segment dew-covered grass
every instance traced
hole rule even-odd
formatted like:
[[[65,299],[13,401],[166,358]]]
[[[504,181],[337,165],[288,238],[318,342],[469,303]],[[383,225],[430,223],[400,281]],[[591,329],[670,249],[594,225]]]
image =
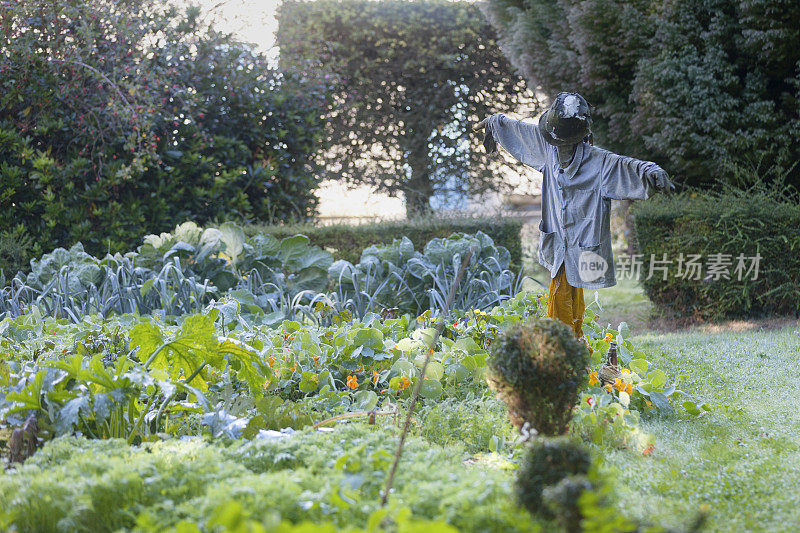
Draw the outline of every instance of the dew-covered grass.
[[[622,506],[629,515],[664,524],[684,524],[704,504],[710,511],[708,531],[796,531],[800,522],[800,411],[798,407],[800,392],[800,325],[790,325],[777,330],[709,333],[697,331],[688,333],[644,334],[632,340],[647,351],[650,361],[672,375],[689,375],[682,388],[705,398],[714,408],[710,414],[695,420],[657,419],[645,422],[642,428],[656,435],[656,451],[649,457],[636,456],[626,451],[607,450],[604,467],[614,472]]]

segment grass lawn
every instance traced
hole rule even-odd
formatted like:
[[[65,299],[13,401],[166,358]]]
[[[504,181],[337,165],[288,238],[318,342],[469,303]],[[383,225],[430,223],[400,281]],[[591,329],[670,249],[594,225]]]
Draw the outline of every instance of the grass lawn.
[[[800,321],[782,318],[759,321],[734,321],[680,328],[669,320],[659,316],[639,284],[630,280],[622,280],[613,288],[584,291],[586,305],[598,313],[598,323],[615,327],[624,319],[630,326],[634,345],[646,351],[649,362],[673,376],[690,375],[681,388],[710,402],[714,411],[698,419],[686,420],[674,418],[644,420],[642,429],[653,434],[657,441],[654,454],[647,457],[620,450],[604,450],[604,468],[615,475],[621,506],[627,515],[661,525],[686,526],[704,504],[710,509],[707,531],[797,531],[800,526],[800,395]],[[535,279],[547,284],[549,276],[543,268],[529,262],[529,270]]]
[[[748,324],[750,331],[726,331],[726,325],[665,333],[633,329],[635,345],[645,350],[650,361],[672,375],[689,374],[689,378],[682,388],[707,400],[714,409],[709,415],[693,420],[668,419],[644,421],[643,429],[655,435],[657,442],[655,452],[650,458],[613,450],[606,453],[605,467],[615,473],[622,505],[630,516],[648,519],[663,525],[686,524],[702,504],[708,504],[711,515],[707,526],[709,531],[796,531],[800,522],[800,415],[797,396],[800,391],[800,325],[783,320],[783,327],[764,330],[758,323]],[[601,301],[611,316],[629,306],[633,315],[647,310],[635,287],[623,286],[601,291]],[[729,328],[749,329],[738,322],[728,324]]]

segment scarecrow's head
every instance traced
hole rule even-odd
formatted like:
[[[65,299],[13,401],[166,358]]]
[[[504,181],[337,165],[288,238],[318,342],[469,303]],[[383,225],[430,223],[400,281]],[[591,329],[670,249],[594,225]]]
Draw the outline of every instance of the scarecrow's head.
[[[591,132],[591,120],[589,103],[579,94],[570,92],[561,92],[556,97],[550,108],[540,117],[539,126],[541,132],[547,142],[556,146],[574,145],[584,140]]]

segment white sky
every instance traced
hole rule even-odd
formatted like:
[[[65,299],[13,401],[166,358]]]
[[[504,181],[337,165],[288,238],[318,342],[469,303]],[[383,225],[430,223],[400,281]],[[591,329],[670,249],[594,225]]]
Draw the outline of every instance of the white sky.
[[[243,41],[256,44],[258,48],[264,51],[270,50],[274,44],[274,36],[278,24],[275,16],[277,7],[282,0],[196,0],[207,12],[215,14],[218,30],[234,33]]]

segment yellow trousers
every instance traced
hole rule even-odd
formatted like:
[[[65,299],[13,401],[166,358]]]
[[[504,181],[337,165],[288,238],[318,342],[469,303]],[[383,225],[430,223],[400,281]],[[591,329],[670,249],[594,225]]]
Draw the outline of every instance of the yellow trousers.
[[[548,316],[560,320],[572,328],[577,338],[581,339],[583,336],[582,324],[585,311],[585,307],[583,289],[578,287],[572,287],[567,281],[563,263],[556,276],[551,279],[548,298]]]

